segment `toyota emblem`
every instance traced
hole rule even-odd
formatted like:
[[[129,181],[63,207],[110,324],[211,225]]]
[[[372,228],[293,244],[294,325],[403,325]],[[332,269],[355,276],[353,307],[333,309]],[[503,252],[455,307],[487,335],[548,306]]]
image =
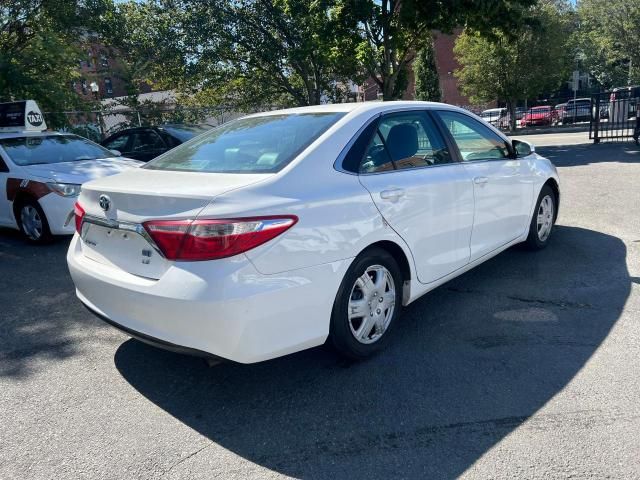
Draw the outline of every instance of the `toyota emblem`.
[[[99,200],[99,205],[102,209],[105,212],[109,210],[111,206],[111,202],[110,198],[106,195],[102,194],[104,195],[100,195]]]

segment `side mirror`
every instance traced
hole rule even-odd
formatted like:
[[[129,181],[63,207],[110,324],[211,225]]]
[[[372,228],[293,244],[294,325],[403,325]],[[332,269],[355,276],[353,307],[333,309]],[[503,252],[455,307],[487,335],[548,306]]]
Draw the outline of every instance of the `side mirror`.
[[[119,157],[123,155],[122,154],[119,150],[113,149],[109,149],[109,150],[115,157]]]
[[[528,142],[519,140],[512,140],[512,144],[515,150],[517,157],[522,157],[527,156],[533,153],[535,153],[535,149],[534,145]]]

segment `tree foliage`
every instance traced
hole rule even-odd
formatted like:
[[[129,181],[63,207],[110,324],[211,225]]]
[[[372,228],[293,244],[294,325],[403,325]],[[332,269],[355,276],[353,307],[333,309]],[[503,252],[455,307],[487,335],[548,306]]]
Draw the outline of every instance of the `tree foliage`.
[[[640,84],[640,2],[628,0],[582,0],[578,5],[578,13],[580,24],[580,28],[577,33],[578,45],[584,55],[584,64],[599,83],[608,88],[628,84]]]
[[[530,14],[535,21],[527,25],[521,25],[511,36],[495,29],[489,36],[467,27],[456,43],[454,51],[462,67],[454,73],[460,81],[464,93],[469,96],[472,102],[481,103],[499,100],[506,101],[510,109],[511,129],[515,128],[515,107],[517,102],[535,97],[547,90],[553,90],[568,78],[572,59],[572,52],[566,48],[567,40],[570,36],[571,12],[568,5],[564,2],[549,0],[542,0],[536,7],[532,7]]]
[[[80,55],[78,40],[86,30],[99,31],[103,22],[102,16],[112,8],[111,0],[5,0],[0,6],[0,101],[9,101],[17,99],[31,98],[36,100],[44,110],[57,111],[79,106],[79,100],[70,87],[72,81],[78,77],[77,66]]]
[[[116,37],[132,60],[144,58],[146,78],[160,86],[186,92],[208,91],[206,98],[245,108],[262,103],[301,105],[315,104],[325,100],[343,101],[349,82],[358,82],[369,76],[380,85],[384,99],[400,98],[407,87],[407,70],[418,51],[430,44],[430,29],[449,30],[463,22],[484,30],[488,24],[506,27],[522,21],[526,7],[537,0],[495,0],[490,2],[465,0],[312,0],[143,0],[121,4],[118,9],[123,19]]]
[[[456,26],[465,25],[479,32],[493,34],[499,30],[509,37],[516,27],[527,21],[528,8],[538,0],[498,0],[488,1],[466,0],[449,0],[445,2],[438,0],[354,0],[353,9],[359,20],[361,42],[358,46],[357,53],[358,60],[364,70],[378,85],[382,91],[384,100],[392,100],[402,97],[407,83],[398,85],[398,79],[402,79],[417,53],[427,47],[431,42],[430,30],[438,30],[449,32]]]
[[[436,67],[435,54],[432,40],[420,50],[413,65],[415,80],[415,95],[417,100],[441,102],[442,97],[442,92],[440,86],[438,73]]]
[[[354,18],[341,0],[318,0],[311,2],[300,0],[185,0],[178,2],[149,0],[145,2],[124,4],[120,10],[126,18],[124,38],[130,43],[122,47],[134,56],[151,59],[150,78],[162,85],[176,87],[182,92],[207,90],[210,98],[238,105],[276,102],[295,105],[317,104],[325,97],[330,98],[339,95],[342,82],[357,77],[356,65],[351,61],[357,38]]]

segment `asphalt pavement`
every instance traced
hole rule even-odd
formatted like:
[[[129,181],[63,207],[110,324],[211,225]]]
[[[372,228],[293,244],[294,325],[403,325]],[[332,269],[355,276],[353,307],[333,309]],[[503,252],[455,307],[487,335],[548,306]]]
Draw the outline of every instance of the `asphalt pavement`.
[[[363,363],[345,362],[323,347],[254,365],[223,364],[210,368],[203,361],[158,350],[131,339],[97,320],[77,302],[64,260],[68,238],[45,247],[27,246],[11,231],[0,230],[0,479],[162,479],[328,478],[337,479],[426,478],[640,478],[640,149],[629,143],[590,145],[583,134],[526,136],[560,168],[562,195],[559,220],[547,249],[537,253],[514,247],[408,306],[387,350]]]

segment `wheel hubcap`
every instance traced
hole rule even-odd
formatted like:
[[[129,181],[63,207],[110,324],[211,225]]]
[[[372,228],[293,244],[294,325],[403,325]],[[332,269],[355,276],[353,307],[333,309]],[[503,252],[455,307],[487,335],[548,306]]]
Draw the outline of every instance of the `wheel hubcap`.
[[[380,265],[374,265],[367,268],[363,275],[358,278],[352,288],[348,308],[348,316],[351,333],[358,342],[365,344],[371,344],[380,339],[387,329],[393,316],[396,298],[395,284],[391,273],[384,267]]]
[[[542,200],[538,209],[537,216],[537,230],[539,241],[545,241],[549,237],[553,225],[554,207],[553,200],[550,195],[546,195]]]
[[[24,232],[31,240],[38,240],[42,235],[42,221],[38,212],[32,205],[25,205],[21,211],[21,224]]]

